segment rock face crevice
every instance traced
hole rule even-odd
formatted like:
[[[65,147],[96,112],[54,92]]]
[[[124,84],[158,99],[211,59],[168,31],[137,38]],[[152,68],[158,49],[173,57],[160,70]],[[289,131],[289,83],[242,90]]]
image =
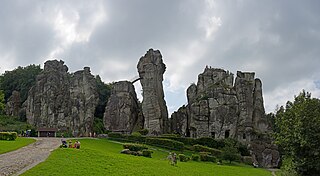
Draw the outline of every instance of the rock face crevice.
[[[130,134],[134,129],[143,129],[143,117],[139,114],[140,110],[138,101],[136,93],[134,87],[132,83],[128,81],[120,81],[113,84],[110,98],[108,100],[104,115],[104,119],[103,119],[106,130],[117,132],[126,133]]]
[[[98,103],[98,95],[94,77],[90,72],[90,68],[86,67],[82,70],[69,75],[68,68],[63,61],[51,60],[53,61],[47,61],[44,65],[44,69],[37,77],[36,84],[29,91],[27,100],[24,104],[28,123],[29,123],[37,127],[45,127],[58,128],[59,131],[66,131],[71,132],[76,136],[87,135],[92,131],[92,127],[94,116],[94,110]]]
[[[140,82],[142,86],[143,91],[142,112],[145,119],[144,128],[148,129],[150,133],[156,135],[167,132],[168,128],[167,129],[168,119],[168,113],[166,103],[164,99],[163,85],[162,84],[163,79],[163,75],[166,69],[166,67],[162,60],[162,56],[159,50],[150,49],[144,56],[140,58],[137,66],[140,78],[141,78]]]

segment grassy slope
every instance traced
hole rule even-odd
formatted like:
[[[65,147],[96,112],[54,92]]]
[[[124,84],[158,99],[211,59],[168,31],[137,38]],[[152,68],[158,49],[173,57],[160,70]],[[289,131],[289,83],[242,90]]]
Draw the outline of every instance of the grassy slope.
[[[105,140],[81,139],[81,150],[73,149],[58,149],[53,152],[45,162],[41,163],[35,167],[23,174],[27,176],[44,175],[133,175],[137,176],[144,175],[208,175],[213,176],[217,175],[232,176],[236,175],[243,176],[248,176],[252,175],[257,176],[269,176],[272,174],[265,170],[252,168],[248,166],[245,167],[237,166],[217,165],[212,163],[197,162],[191,161],[185,163],[179,162],[176,167],[170,165],[166,159],[167,153],[159,151],[154,151],[152,158],[148,158],[122,154],[118,153],[122,149],[122,145]]]
[[[0,154],[12,151],[18,149],[34,142],[35,142],[35,140],[30,138],[22,138],[18,137],[15,141],[10,141],[0,140]]]

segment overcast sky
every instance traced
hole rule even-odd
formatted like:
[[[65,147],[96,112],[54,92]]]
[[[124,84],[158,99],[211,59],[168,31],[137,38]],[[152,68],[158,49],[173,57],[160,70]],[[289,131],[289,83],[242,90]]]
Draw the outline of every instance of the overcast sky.
[[[257,77],[262,80],[266,112],[273,112],[277,105],[284,105],[287,100],[291,100],[303,89],[312,93],[313,97],[320,97],[320,1],[312,0],[307,1],[295,0],[216,0],[110,0],[106,1],[94,0],[81,1],[33,0],[0,0],[0,72],[32,64],[43,64],[46,60],[63,59],[71,72],[82,69],[88,65],[96,76],[98,73],[105,82],[124,80],[129,80],[138,75],[136,66],[140,57],[144,55],[149,48],[161,50],[167,69],[164,75],[164,90],[169,111],[172,112],[187,102],[185,92],[190,83],[197,82],[197,75],[203,71],[206,65],[226,69],[236,74],[236,70],[255,72]],[[141,87],[139,82],[135,83],[138,95],[141,99]]]

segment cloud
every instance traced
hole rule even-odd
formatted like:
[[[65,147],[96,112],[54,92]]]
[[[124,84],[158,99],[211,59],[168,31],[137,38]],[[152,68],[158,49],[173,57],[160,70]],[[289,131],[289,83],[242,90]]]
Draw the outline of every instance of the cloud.
[[[138,74],[136,66],[140,57],[150,48],[159,49],[163,56],[167,69],[164,75],[164,86],[167,103],[170,112],[187,102],[185,92],[190,83],[197,81],[198,74],[202,72],[206,65],[226,69],[234,73],[238,70],[245,71],[254,71],[263,83],[264,98],[267,111],[273,111],[277,103],[281,104],[303,89],[310,90],[314,96],[318,96],[320,71],[318,67],[320,63],[320,24],[318,19],[320,2],[314,1],[253,1],[247,0],[225,1],[205,0],[201,1],[187,0],[165,0],[107,1],[99,0],[87,1],[81,0],[61,1],[37,1],[33,0],[26,2],[21,0],[13,1],[5,0],[0,2],[0,50],[1,72],[30,64],[43,64],[45,60],[55,58],[64,60],[72,72],[81,69],[85,66],[90,66],[93,74],[99,74],[104,81],[109,82],[132,78]],[[141,97],[139,91],[140,85],[136,83],[137,94]]]

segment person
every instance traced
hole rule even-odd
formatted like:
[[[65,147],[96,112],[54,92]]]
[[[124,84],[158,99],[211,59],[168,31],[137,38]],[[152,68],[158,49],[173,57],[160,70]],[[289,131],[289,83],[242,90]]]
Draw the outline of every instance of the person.
[[[173,160],[174,166],[177,165],[177,154],[175,153],[173,153]]]
[[[167,157],[168,160],[171,165],[174,165],[173,158],[173,156],[171,152],[170,152],[168,156]]]
[[[73,145],[71,140],[69,140],[69,148],[73,148]]]
[[[63,137],[63,135],[61,139],[62,144],[61,147],[66,148],[68,147],[67,142]]]
[[[80,142],[77,140],[74,145],[74,148],[80,149]]]

